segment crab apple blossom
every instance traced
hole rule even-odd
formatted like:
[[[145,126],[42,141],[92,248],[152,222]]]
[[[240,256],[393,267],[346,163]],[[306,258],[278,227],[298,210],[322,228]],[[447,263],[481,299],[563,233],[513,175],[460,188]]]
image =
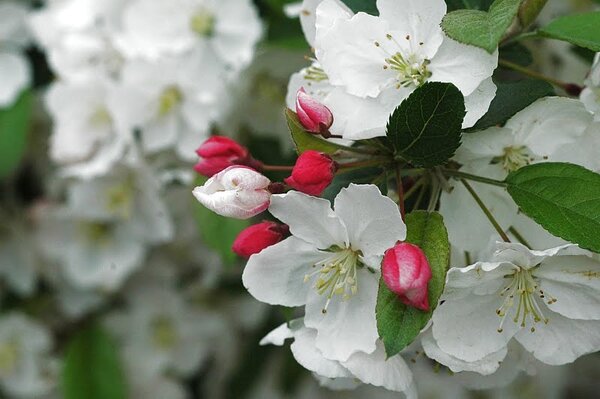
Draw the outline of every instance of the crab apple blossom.
[[[407,243],[397,243],[396,245],[385,252],[381,268],[383,280],[388,288],[399,296],[402,302],[409,306],[412,306],[424,311],[429,311],[428,292],[428,284],[432,276],[430,265],[425,254],[422,249],[413,244]]]
[[[345,361],[355,352],[374,353],[378,336],[375,315],[375,308],[379,281],[381,261],[384,251],[406,237],[406,228],[396,204],[390,199],[382,195],[376,186],[351,184],[335,197],[333,211],[329,201],[294,191],[272,196],[269,212],[289,226],[292,236],[250,257],[242,277],[244,285],[255,298],[263,302],[288,306],[305,306],[305,325],[316,331],[316,347],[327,359]]]
[[[335,161],[327,154],[312,150],[309,150],[302,153],[298,158],[290,176],[284,180],[286,184],[297,190],[309,195],[318,196],[330,185],[334,177],[338,167]]]
[[[297,93],[296,98],[296,111],[300,122],[307,131],[313,133],[326,133],[333,123],[333,116],[330,110],[324,105],[306,93],[305,88],[300,88]]]
[[[269,206],[271,195],[269,190],[270,180],[258,172],[250,168],[242,166],[231,166],[218,173],[207,180],[204,185],[195,188],[192,193],[200,203],[209,209],[220,215],[241,219],[247,219],[266,210]]]
[[[499,243],[490,262],[478,262],[466,268],[453,268],[448,272],[446,289],[442,297],[443,302],[433,314],[432,334],[440,350],[455,358],[469,362],[477,362],[496,352],[503,351],[513,339],[540,361],[552,365],[568,364],[582,355],[600,350],[600,314],[598,304],[600,300],[600,287],[597,275],[600,268],[600,261],[584,255],[573,245],[566,245],[542,251],[533,251],[521,244]]]
[[[232,246],[232,250],[238,255],[245,258],[249,258],[252,255],[260,252],[264,249],[281,241],[289,234],[289,228],[285,225],[269,221],[265,221],[251,226],[243,230],[236,238]]]

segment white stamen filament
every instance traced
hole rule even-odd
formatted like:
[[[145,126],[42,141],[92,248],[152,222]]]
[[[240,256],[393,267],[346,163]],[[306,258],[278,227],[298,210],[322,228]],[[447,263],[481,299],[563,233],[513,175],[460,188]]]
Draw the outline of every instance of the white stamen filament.
[[[398,51],[391,53],[384,48],[377,40],[374,44],[378,48],[387,56],[384,59],[385,63],[383,68],[397,72],[397,83],[396,88],[415,86],[418,87],[424,84],[429,77],[431,77],[431,73],[427,68],[430,63],[428,59],[422,59],[414,52],[407,56]],[[395,44],[399,48],[403,48],[392,35],[387,34],[385,38]],[[410,36],[406,35],[406,40],[410,40]]]
[[[534,324],[542,321],[546,324],[550,321],[544,314],[538,302],[537,295],[543,302],[547,295],[540,289],[538,284],[532,275],[530,270],[522,269],[518,269],[515,273],[507,277],[511,278],[511,282],[500,292],[500,296],[505,297],[504,301],[500,307],[496,311],[497,315],[501,317],[501,321],[498,330],[499,334],[503,331],[503,327],[509,313],[515,302],[515,296],[518,296],[518,304],[512,321],[520,324],[520,327],[525,327],[528,316],[532,318]],[[552,304],[558,300],[550,297],[548,304]],[[535,332],[535,327],[531,326],[531,332]]]
[[[316,275],[315,289],[321,295],[327,295],[327,300],[322,312],[326,313],[329,304],[334,295],[341,295],[343,300],[347,300],[358,292],[357,270],[360,265],[357,252],[347,248],[335,252],[327,258],[312,266],[318,269],[309,274],[305,275],[304,281],[308,282]]]

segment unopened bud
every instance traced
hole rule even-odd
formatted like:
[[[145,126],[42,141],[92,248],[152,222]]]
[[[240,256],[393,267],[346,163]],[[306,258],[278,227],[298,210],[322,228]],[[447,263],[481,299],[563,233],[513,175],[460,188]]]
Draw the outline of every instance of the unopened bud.
[[[301,154],[298,158],[290,176],[284,180],[286,184],[297,190],[309,195],[318,196],[331,184],[337,170],[337,165],[329,155],[313,150],[309,150]]]
[[[202,186],[197,187],[193,190],[193,194],[199,202],[209,209],[220,215],[240,219],[246,219],[256,215],[267,209],[270,203],[271,192],[267,189],[271,183],[269,179],[253,169],[243,166],[231,166],[213,176]]]
[[[396,245],[385,252],[382,267],[382,277],[387,287],[393,292],[397,294],[402,302],[409,306],[425,311],[429,311],[428,292],[428,283],[432,276],[430,265],[422,249],[415,245],[408,243],[397,243]]]
[[[213,136],[206,140],[196,151],[197,155],[201,158],[194,168],[199,174],[210,177],[233,165],[245,165],[256,169],[260,169],[260,163],[252,158],[247,149],[234,140],[224,136]]]
[[[328,133],[329,129],[333,123],[333,116],[330,110],[324,105],[306,93],[302,87],[297,93],[296,104],[296,111],[299,120],[303,127],[309,132],[317,134]]]
[[[281,241],[289,234],[289,226],[269,221],[265,221],[251,226],[239,233],[232,246],[232,250],[241,257],[248,258],[252,255],[260,252],[264,249]]]

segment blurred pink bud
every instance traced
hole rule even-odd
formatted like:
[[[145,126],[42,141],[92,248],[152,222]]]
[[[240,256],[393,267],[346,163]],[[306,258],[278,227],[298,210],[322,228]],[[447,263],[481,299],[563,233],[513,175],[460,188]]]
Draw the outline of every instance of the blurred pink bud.
[[[324,105],[306,93],[302,87],[297,93],[296,104],[296,112],[300,122],[305,129],[309,132],[318,134],[327,132],[333,123],[333,116],[330,110]]]
[[[255,168],[260,168],[260,163],[252,158],[247,149],[234,140],[224,136],[213,136],[206,140],[196,151],[197,155],[201,158],[194,168],[199,174],[210,177],[233,165],[243,165]]]
[[[402,302],[409,306],[425,311],[429,311],[428,294],[428,283],[432,276],[431,269],[425,254],[418,246],[408,243],[398,243],[393,247],[388,249],[385,253],[382,265],[382,273],[383,279],[387,287],[393,292],[397,294]]]
[[[264,249],[281,241],[289,234],[289,229],[287,225],[269,221],[265,221],[251,226],[239,233],[232,246],[232,250],[241,257],[248,258],[252,255],[260,252]]]
[[[313,150],[308,150],[301,154],[298,158],[290,176],[284,180],[286,184],[297,190],[310,195],[317,196],[321,194],[331,183],[337,170],[337,165],[329,155]]]
[[[271,183],[269,179],[253,169],[243,166],[231,166],[209,178],[203,186],[196,187],[193,191],[194,195],[199,202],[209,209],[220,215],[240,219],[246,219],[256,215],[267,209],[269,205],[271,193],[268,188]]]

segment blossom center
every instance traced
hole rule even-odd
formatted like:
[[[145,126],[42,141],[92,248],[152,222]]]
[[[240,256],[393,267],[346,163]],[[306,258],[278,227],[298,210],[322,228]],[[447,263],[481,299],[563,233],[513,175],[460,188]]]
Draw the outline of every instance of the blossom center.
[[[215,18],[213,13],[206,9],[202,8],[195,13],[192,17],[190,21],[190,27],[192,31],[199,35],[203,37],[209,37],[214,34],[215,22]]]
[[[553,304],[558,300],[550,296],[539,288],[539,284],[532,274],[531,270],[520,268],[514,274],[507,277],[511,278],[511,282],[500,292],[500,296],[505,298],[502,304],[496,311],[497,315],[501,317],[500,325],[497,331],[502,333],[504,323],[516,303],[516,310],[514,310],[512,319],[514,323],[520,324],[520,327],[525,327],[528,319],[532,320],[534,324],[541,322],[547,324],[550,320],[543,314],[539,301],[543,302],[547,300],[547,304]],[[532,325],[531,332],[535,332],[535,326]]]
[[[94,127],[101,128],[112,125],[112,118],[108,109],[104,106],[98,106],[94,111],[89,117],[88,121],[90,125]]]
[[[407,54],[404,47],[390,34],[386,34],[386,40],[395,48],[391,52],[385,48],[388,44],[382,45],[382,42],[374,41],[375,46],[380,49],[385,53],[384,64],[383,68],[392,71],[396,73],[396,88],[399,89],[402,87],[418,87],[424,84],[432,75],[428,68],[430,61],[419,56],[416,52],[412,51]],[[412,38],[408,35],[404,38],[410,43]],[[420,42],[418,47],[423,46],[424,42]]]
[[[159,116],[163,117],[171,113],[183,100],[183,95],[179,88],[175,86],[170,86],[165,88],[161,94],[159,99],[158,112]]]
[[[172,320],[166,316],[162,315],[154,318],[151,323],[152,336],[152,340],[156,347],[163,349],[170,349],[174,347],[178,339],[178,334],[174,324]]]
[[[500,158],[500,162],[502,163],[502,167],[508,172],[512,172],[517,170],[523,167],[528,165],[532,160],[525,146],[510,146],[503,149],[503,154]]]
[[[358,292],[357,271],[362,265],[360,261],[358,252],[348,248],[340,249],[335,246],[332,254],[325,259],[313,265],[317,270],[309,274],[305,275],[304,281],[307,282],[316,276],[315,289],[320,295],[327,295],[327,300],[322,312],[326,313],[329,304],[332,298],[336,295],[342,296],[342,300],[347,300]]]
[[[111,187],[108,191],[106,201],[106,206],[109,211],[126,219],[130,216],[132,207],[133,197],[133,187],[126,183],[125,183]]]
[[[113,224],[106,222],[82,222],[79,227],[82,233],[90,242],[99,243],[104,243],[108,241],[111,236],[113,229]]]
[[[15,368],[17,364],[19,356],[19,345],[15,340],[11,340],[0,344],[0,375],[6,375],[11,373]]]
[[[324,81],[328,80],[328,76],[322,68],[314,65],[312,65],[305,69],[304,79],[309,81],[318,82]]]

